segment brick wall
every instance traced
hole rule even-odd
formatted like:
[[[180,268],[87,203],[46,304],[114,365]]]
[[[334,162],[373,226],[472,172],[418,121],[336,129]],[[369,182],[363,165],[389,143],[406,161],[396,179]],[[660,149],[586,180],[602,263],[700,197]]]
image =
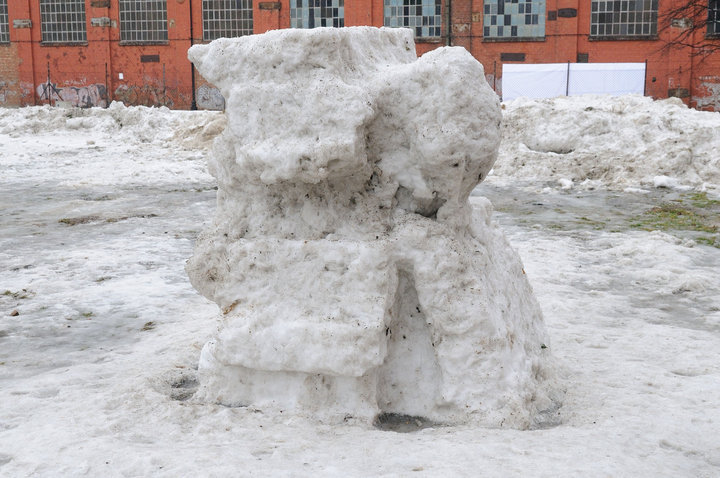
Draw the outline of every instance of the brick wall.
[[[16,44],[0,44],[0,105],[13,107],[21,105],[21,90],[19,68],[20,60]]]
[[[130,104],[165,105],[174,108],[190,108],[194,98],[199,107],[221,108],[223,104],[215,89],[196,73],[193,93],[193,72],[185,53],[191,44],[202,42],[202,0],[167,0],[168,42],[155,45],[125,45],[120,43],[118,0],[86,0],[87,44],[48,46],[41,43],[39,0],[8,2],[10,22],[10,45],[0,45],[0,105],[10,106],[40,104],[68,101],[72,104],[104,106],[108,101],[120,100]],[[705,109],[717,109],[720,105],[720,51],[692,57],[687,49],[666,50],[662,48],[673,30],[661,28],[658,40],[597,41],[590,38],[590,2],[578,0],[546,0],[545,37],[537,41],[493,41],[483,38],[484,0],[443,0],[442,38],[418,41],[416,47],[419,55],[450,42],[468,49],[485,67],[487,81],[498,88],[501,84],[503,63],[518,61],[529,63],[555,63],[576,62],[579,58],[592,62],[647,62],[647,93],[657,98],[677,96],[690,105]],[[257,1],[253,5],[254,33],[290,27],[289,0]],[[345,22],[347,26],[364,25],[383,26],[384,0],[359,0],[345,3]],[[33,28],[13,28],[13,20],[30,20]],[[661,2],[659,7],[667,9],[673,1]],[[194,39],[190,39],[190,17]],[[703,40],[701,31],[695,41]],[[568,14],[558,15],[561,10]]]

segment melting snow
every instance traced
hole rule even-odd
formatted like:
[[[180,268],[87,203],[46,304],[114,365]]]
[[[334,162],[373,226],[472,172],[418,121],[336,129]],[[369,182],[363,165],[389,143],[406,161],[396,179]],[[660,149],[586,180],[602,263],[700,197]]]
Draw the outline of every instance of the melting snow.
[[[112,106],[107,110],[70,110],[43,108],[0,110],[0,424],[0,476],[224,476],[243,475],[406,476],[717,476],[720,472],[720,361],[720,249],[703,245],[690,235],[629,228],[630,218],[662,202],[683,199],[683,190],[654,187],[654,176],[665,175],[714,197],[718,160],[697,150],[680,161],[669,143],[628,159],[638,173],[627,170],[621,147],[612,161],[604,159],[608,149],[587,130],[573,143],[507,139],[494,172],[475,192],[494,201],[496,218],[519,253],[542,308],[567,394],[555,428],[530,431],[422,424],[414,433],[395,433],[352,422],[334,427],[297,417],[270,417],[254,409],[192,403],[200,347],[216,332],[215,306],[193,292],[183,269],[203,221],[208,221],[215,206],[215,181],[205,170],[209,139],[222,128],[223,114]],[[506,126],[519,107],[530,136],[541,127],[577,131],[577,103],[598,110],[606,140],[644,134],[665,141],[669,135],[702,135],[695,148],[718,151],[716,115],[697,113],[669,103],[629,98],[613,100],[591,98],[525,101],[506,106]],[[622,105],[623,117],[645,115],[648,127],[634,121],[633,131],[611,111],[600,112],[610,103]],[[591,146],[605,174],[584,174],[585,161],[593,161]],[[566,159],[584,149],[580,167]],[[665,122],[684,124],[679,130],[660,129]]]

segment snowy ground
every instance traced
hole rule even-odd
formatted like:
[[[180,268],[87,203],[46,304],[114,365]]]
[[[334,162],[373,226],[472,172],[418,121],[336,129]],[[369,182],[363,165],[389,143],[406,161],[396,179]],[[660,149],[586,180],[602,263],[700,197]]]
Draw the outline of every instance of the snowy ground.
[[[194,403],[191,398],[199,349],[215,330],[215,307],[192,290],[183,269],[195,237],[213,212],[215,185],[203,166],[209,141],[222,125],[222,115],[136,108],[83,111],[45,109],[0,110],[0,476],[567,476],[659,476],[720,477],[720,248],[708,246],[694,231],[649,231],[633,226],[646,211],[663,203],[687,204],[697,191],[707,190],[709,221],[719,221],[711,199],[717,198],[720,115],[683,110],[676,105],[628,98],[614,102],[592,99],[519,102],[506,105],[506,125],[516,125],[523,138],[510,131],[494,175],[475,190],[495,203],[496,217],[519,252],[545,314],[566,394],[559,427],[529,431],[459,427],[428,428],[411,433],[383,431],[354,423],[328,427],[301,417],[271,417],[258,410]],[[608,151],[623,151],[610,139],[630,137],[633,168],[622,170],[622,156],[608,164]],[[691,135],[689,156],[679,162],[676,149],[654,147],[659,141],[682,141]],[[556,131],[575,131],[573,145],[550,144],[549,120]],[[591,136],[601,120],[605,142]],[[547,139],[544,146],[528,137]]]

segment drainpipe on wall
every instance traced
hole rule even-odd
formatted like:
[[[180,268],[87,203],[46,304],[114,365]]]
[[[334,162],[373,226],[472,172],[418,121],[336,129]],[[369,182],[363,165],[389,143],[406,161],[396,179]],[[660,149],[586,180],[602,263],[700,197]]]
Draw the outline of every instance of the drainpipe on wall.
[[[446,36],[446,46],[452,46],[452,32],[451,9],[451,0],[445,0],[445,4]]]
[[[194,65],[191,61],[191,79],[192,97],[190,109],[193,110],[197,110],[196,98],[196,94],[195,71]],[[190,44],[192,48],[194,41],[193,18],[193,7],[192,0],[189,0],[190,18],[189,17],[190,25]]]
[[[108,77],[108,64],[106,61],[105,66],[105,78],[104,76],[105,84],[105,99],[106,103],[105,108],[108,108],[110,103]]]
[[[31,82],[32,94],[32,98],[33,106],[37,106],[37,96],[35,80],[35,62],[34,58],[35,54],[35,45],[33,41],[33,35],[31,29],[29,33],[30,39],[29,44],[30,52]],[[28,18],[32,18],[32,0],[27,0],[27,12]]]
[[[110,20],[110,25],[108,26],[106,35],[107,39],[107,60],[105,70],[106,98],[106,108],[110,106],[110,104],[113,100],[113,95],[111,90],[113,85],[113,74],[112,37],[113,33],[111,4],[108,4],[107,11],[107,15]]]
[[[688,94],[688,107],[692,107],[694,89],[693,88],[694,84],[695,72],[694,66],[695,60],[695,56],[691,52],[690,56],[689,71]],[[693,36],[697,35],[698,31],[696,29],[693,33]],[[696,40],[693,40],[693,44],[697,44]],[[695,108],[697,110],[697,102]],[[647,72],[647,66],[646,69]]]

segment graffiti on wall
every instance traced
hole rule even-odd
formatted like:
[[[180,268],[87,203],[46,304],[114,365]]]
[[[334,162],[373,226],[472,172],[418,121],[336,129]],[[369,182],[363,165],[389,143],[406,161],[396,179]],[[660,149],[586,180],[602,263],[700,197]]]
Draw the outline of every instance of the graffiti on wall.
[[[30,82],[24,82],[20,81],[20,88],[19,92],[20,96],[20,105],[30,105],[34,104],[34,84]]]
[[[21,104],[21,98],[24,93],[23,85],[18,83],[17,81],[10,81],[0,80],[0,105],[5,106],[19,106]]]
[[[196,100],[198,109],[215,110],[222,111],[225,107],[225,100],[218,88],[213,87],[209,85],[201,85],[196,92]]]
[[[7,102],[8,98],[9,91],[7,82],[3,81],[0,81],[0,103],[3,104]]]
[[[59,87],[55,84],[48,82],[37,86],[36,91],[38,98],[42,101],[48,101],[51,103],[64,102],[76,107],[86,108],[91,107],[107,107],[107,94],[105,85],[101,84],[94,84],[80,87],[72,86]]]
[[[169,95],[169,92],[161,86],[154,86],[147,84],[142,86],[130,85],[121,85],[114,91],[114,98],[118,101],[120,101],[129,106],[165,106],[172,108],[174,102]]]
[[[693,99],[696,103],[696,109],[712,109],[715,111],[720,111],[720,76],[699,76],[700,84],[700,90],[705,94],[703,95],[693,96]]]

